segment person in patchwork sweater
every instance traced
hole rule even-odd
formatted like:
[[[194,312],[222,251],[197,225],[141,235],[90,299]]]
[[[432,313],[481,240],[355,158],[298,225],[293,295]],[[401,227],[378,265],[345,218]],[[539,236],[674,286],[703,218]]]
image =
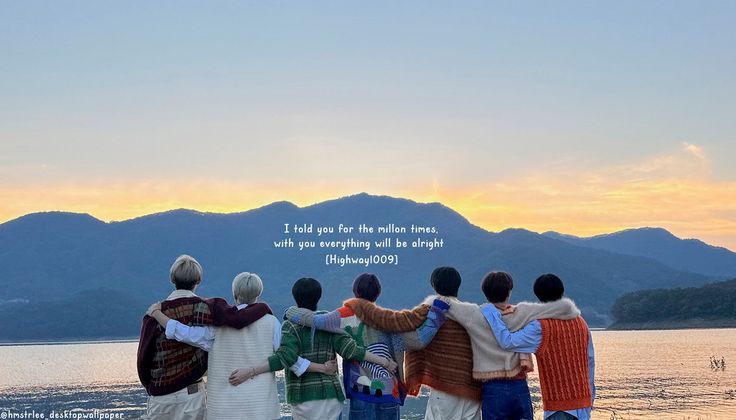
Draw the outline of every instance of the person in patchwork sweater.
[[[282,325],[282,337],[280,346],[277,351],[260,365],[240,368],[233,371],[230,377],[230,383],[236,386],[260,374],[290,368],[300,356],[315,363],[325,363],[335,359],[335,355],[339,354],[345,359],[369,362],[392,374],[397,368],[397,363],[389,357],[376,354],[357,342],[348,334],[337,334],[324,331],[314,331],[309,328],[293,323],[287,319]],[[345,396],[343,392],[338,374],[327,374],[306,372],[300,377],[290,371],[286,371],[286,398],[291,407],[293,420],[333,420],[340,417]],[[292,287],[292,294],[298,307],[316,311],[322,292],[320,283],[312,278],[301,278]]]
[[[364,361],[343,359],[343,383],[347,396],[350,400],[350,420],[377,419],[399,419],[399,406],[403,404],[407,393],[403,380],[403,353],[407,350],[424,348],[430,342],[444,322],[444,314],[448,307],[447,303],[437,300],[430,306],[423,323],[417,327],[410,323],[404,322],[393,313],[387,313],[375,304],[381,292],[381,284],[378,277],[371,273],[362,273],[353,281],[353,291],[355,298],[345,301],[342,307],[329,313],[317,314],[306,309],[293,307],[286,311],[285,318],[290,321],[313,329],[346,334],[354,338],[356,342],[376,354],[391,358],[399,362],[398,372],[390,372],[378,365]],[[388,332],[374,326],[383,324],[390,331],[412,329],[404,333]]]

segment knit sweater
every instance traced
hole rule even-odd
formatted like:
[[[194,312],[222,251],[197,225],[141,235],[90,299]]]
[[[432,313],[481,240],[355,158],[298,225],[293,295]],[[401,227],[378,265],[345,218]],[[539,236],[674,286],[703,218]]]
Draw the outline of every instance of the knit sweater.
[[[589,382],[588,347],[589,333],[588,327],[582,316],[571,320],[560,320],[546,319],[540,320],[542,332],[542,341],[536,353],[539,367],[539,374],[543,405],[545,411],[562,411],[578,409],[592,406],[592,395]]]
[[[404,355],[404,381],[409,395],[417,396],[423,384],[430,387],[458,397],[481,401],[481,383],[472,379],[472,352],[469,338],[463,327],[448,319],[438,330],[429,344],[424,349],[407,351]],[[410,310],[397,311],[384,308],[377,305],[357,304],[357,300],[350,300],[345,303],[363,323],[367,326],[386,333],[398,333],[414,331],[427,321],[430,305],[420,305]],[[412,348],[407,340],[405,344],[407,349]]]
[[[254,366],[261,363],[274,352],[273,335],[278,322],[274,316],[267,315],[242,330],[224,327],[215,329],[215,338],[208,358],[206,418],[221,420],[264,420],[281,418],[275,373],[260,374],[237,386],[232,386],[227,379],[234,370],[247,366]]]
[[[478,305],[460,301],[456,299],[450,299],[450,309],[447,316],[464,326],[469,335],[473,353],[473,378],[483,381],[494,379],[515,377],[521,373],[533,370],[532,360],[530,356],[506,351],[500,348],[490,328]],[[573,319],[579,316],[580,312],[572,301],[568,299],[562,299],[554,302],[544,303],[519,303],[513,313],[504,316],[504,321],[511,331],[519,330],[531,320],[548,318],[561,319]]]
[[[473,356],[469,334],[458,322],[448,319],[440,329],[430,344],[422,350],[407,352],[405,356],[405,381],[409,395],[418,396],[422,385],[441,391],[454,396],[476,401],[481,401],[482,391],[482,384],[474,379],[472,374],[473,362]]]
[[[150,395],[158,396],[172,393],[184,388],[200,380],[207,370],[207,353],[202,350],[174,340],[167,339],[163,329],[156,320],[146,315],[142,322],[137,358],[137,368],[140,381]],[[265,303],[254,304],[243,310],[239,310],[220,298],[205,299],[195,296],[163,301],[161,305],[162,312],[170,318],[190,326],[228,326],[239,329],[249,325],[272,311]]]
[[[408,394],[417,397],[423,384],[432,388],[458,397],[481,401],[481,384],[472,378],[472,352],[469,337],[463,328],[455,322],[447,320],[424,349],[406,351],[404,362],[405,374],[404,378]],[[400,332],[417,328],[425,321],[434,297],[425,299],[425,304],[420,305],[411,310],[395,311],[378,307],[356,308],[356,312],[366,324],[381,330],[391,332]],[[370,309],[370,313],[358,312],[363,309]]]
[[[339,354],[345,359],[364,360],[366,352],[365,347],[358,345],[349,335],[331,333],[324,331],[315,331],[313,335],[311,329],[286,320],[282,325],[282,338],[280,348],[268,359],[270,371],[275,371],[291,367],[300,356],[315,363],[324,363],[335,358],[335,353]],[[288,403],[294,405],[309,401],[335,398],[342,402],[345,398],[340,382],[338,374],[329,375],[315,372],[307,372],[300,376],[296,376],[292,371],[286,371],[286,394]]]
[[[365,299],[356,298],[345,301],[343,306],[329,313],[317,314],[303,308],[292,307],[287,310],[285,318],[301,325],[331,332],[348,334],[374,354],[392,358],[399,364],[398,372],[390,372],[382,367],[366,361],[343,360],[343,381],[347,397],[351,399],[357,399],[371,403],[403,403],[406,396],[406,389],[403,382],[403,357],[405,349],[419,349],[425,347],[432,339],[445,319],[444,315],[447,305],[443,302],[438,302],[430,308],[424,321],[417,329],[402,333],[385,331],[371,326],[389,324],[389,330],[402,330],[402,324],[396,320],[401,318],[401,313],[394,319],[388,318],[380,314],[384,309]],[[403,328],[408,328],[408,323]]]

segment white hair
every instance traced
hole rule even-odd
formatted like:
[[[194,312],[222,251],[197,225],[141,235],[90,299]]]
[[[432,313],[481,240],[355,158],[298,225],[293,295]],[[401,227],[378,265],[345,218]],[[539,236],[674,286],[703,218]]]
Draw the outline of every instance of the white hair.
[[[191,289],[201,281],[203,273],[202,267],[198,261],[189,255],[184,254],[177,257],[170,269],[170,277],[172,282],[179,288]]]
[[[235,300],[239,303],[251,304],[256,302],[262,293],[263,291],[263,283],[261,279],[257,274],[246,272],[242,272],[235,277],[232,284],[232,290]]]

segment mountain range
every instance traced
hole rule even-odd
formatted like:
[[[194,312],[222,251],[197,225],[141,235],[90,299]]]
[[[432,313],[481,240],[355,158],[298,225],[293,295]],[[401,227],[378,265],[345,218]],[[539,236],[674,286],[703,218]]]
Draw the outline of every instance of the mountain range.
[[[203,296],[221,296],[231,300],[231,280],[240,271],[258,272],[265,284],[263,299],[279,314],[292,303],[291,285],[303,275],[318,278],[323,284],[322,308],[332,308],[351,295],[352,278],[364,271],[376,272],[382,281],[384,291],[378,303],[390,308],[412,307],[430,293],[429,275],[437,265],[454,265],[463,276],[460,298],[483,303],[479,285],[482,275],[491,270],[506,270],[515,278],[513,301],[534,298],[531,287],[538,274],[556,272],[565,282],[567,294],[577,301],[591,325],[604,326],[610,323],[610,309],[616,298],[628,292],[644,289],[697,286],[736,275],[736,253],[693,240],[681,240],[662,229],[637,229],[584,239],[552,232],[541,234],[522,229],[509,229],[499,232],[487,232],[444,205],[362,193],[303,207],[280,201],[251,211],[227,214],[206,213],[180,209],[118,222],[104,222],[86,214],[55,212],[33,213],[0,225],[0,333],[1,341],[128,337],[137,335],[142,313],[151,302],[165,298],[172,289],[168,270],[175,257],[184,253],[195,256],[204,266],[204,280],[196,292]],[[387,252],[399,256],[399,265],[347,266],[325,265],[325,249],[274,248],[274,242],[284,239],[284,223],[292,225],[345,226],[435,226],[437,235],[393,234],[384,236],[409,241],[441,237],[444,246],[433,249],[404,248]],[[341,234],[336,232],[315,240],[377,240],[385,235]],[[385,252],[372,248],[370,252],[358,250],[336,251],[340,255],[362,256]],[[291,234],[295,241],[308,237]]]
[[[715,276],[731,277],[736,271],[736,260],[734,252],[722,247],[711,246],[697,239],[680,239],[665,229],[659,228],[646,227],[637,229],[629,229],[614,233],[583,238],[555,232],[544,232],[545,236],[565,241],[569,243],[585,247],[600,249],[620,254],[647,257],[658,261],[680,270]]]

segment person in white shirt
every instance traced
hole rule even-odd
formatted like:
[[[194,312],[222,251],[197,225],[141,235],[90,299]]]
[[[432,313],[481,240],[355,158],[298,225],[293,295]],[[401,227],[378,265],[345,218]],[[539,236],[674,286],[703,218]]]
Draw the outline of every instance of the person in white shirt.
[[[233,386],[228,381],[231,372],[241,366],[253,365],[271,355],[279,347],[281,339],[281,325],[274,315],[267,315],[247,327],[239,330],[234,328],[205,326],[199,327],[191,327],[169,318],[160,311],[160,307],[155,304],[149,309],[149,314],[165,327],[166,337],[198,347],[208,352],[208,370],[206,418],[220,420],[281,419],[275,374],[259,375],[239,386]],[[239,309],[244,309],[248,305],[257,302],[263,290],[263,283],[260,277],[254,273],[243,272],[236,276],[232,284],[233,295]],[[336,364],[333,360],[324,364],[311,363],[307,360],[301,358],[289,369],[299,376],[306,371],[333,374],[336,370]]]

